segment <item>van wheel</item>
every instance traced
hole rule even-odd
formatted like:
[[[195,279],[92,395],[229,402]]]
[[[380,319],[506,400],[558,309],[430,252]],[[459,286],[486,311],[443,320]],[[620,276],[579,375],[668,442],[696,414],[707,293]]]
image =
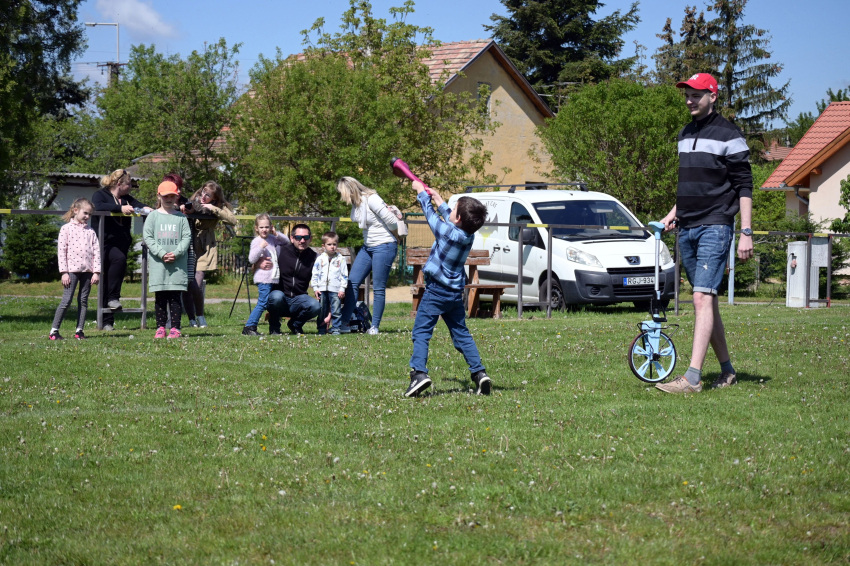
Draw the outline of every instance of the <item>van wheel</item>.
[[[563,309],[565,305],[563,292],[559,283],[557,280],[553,279],[552,283],[551,298],[551,306],[553,310],[558,310]],[[547,288],[546,281],[543,281],[539,289],[539,298],[540,302],[544,302],[543,299],[545,299],[547,295]]]

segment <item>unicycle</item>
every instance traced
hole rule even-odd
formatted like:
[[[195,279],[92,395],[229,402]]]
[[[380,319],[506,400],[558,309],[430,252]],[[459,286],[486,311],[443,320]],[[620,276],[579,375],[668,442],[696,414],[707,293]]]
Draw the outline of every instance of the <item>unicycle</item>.
[[[659,287],[661,234],[665,226],[659,222],[650,222],[649,226],[653,231],[655,239],[655,270],[654,287],[655,295],[650,301],[650,313],[651,319],[637,324],[640,333],[633,341],[627,353],[630,369],[638,379],[648,383],[658,383],[670,376],[676,365],[676,351],[675,346],[670,336],[663,331],[671,328],[678,329],[678,325],[664,325],[667,321],[665,308],[661,304],[661,293]]]

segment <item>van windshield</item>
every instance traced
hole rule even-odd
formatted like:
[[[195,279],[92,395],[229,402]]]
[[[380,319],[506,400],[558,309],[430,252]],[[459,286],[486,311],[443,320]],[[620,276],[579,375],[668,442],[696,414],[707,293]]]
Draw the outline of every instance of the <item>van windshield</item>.
[[[553,228],[553,237],[568,240],[611,239],[643,239],[647,238],[647,232],[637,231],[631,231],[627,229],[641,226],[619,203],[606,200],[582,200],[566,202],[562,201],[537,203],[534,206],[542,222],[548,224],[583,225],[595,225],[608,226],[608,228]]]

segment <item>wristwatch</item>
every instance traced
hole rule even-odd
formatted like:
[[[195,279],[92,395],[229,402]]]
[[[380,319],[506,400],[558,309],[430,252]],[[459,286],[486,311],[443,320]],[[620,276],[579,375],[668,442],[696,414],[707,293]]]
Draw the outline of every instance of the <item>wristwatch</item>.
[[[750,228],[745,228],[741,230],[741,234],[747,236],[752,237],[753,234],[753,230]]]

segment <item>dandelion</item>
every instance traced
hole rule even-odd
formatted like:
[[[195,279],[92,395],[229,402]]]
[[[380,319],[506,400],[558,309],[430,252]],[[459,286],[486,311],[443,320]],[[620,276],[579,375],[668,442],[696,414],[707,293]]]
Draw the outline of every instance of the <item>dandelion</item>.
[[[683,481],[682,485],[688,486],[686,485],[688,485],[688,481]]]
[[[179,511],[182,510],[182,506],[178,504],[173,506],[173,510]]]

